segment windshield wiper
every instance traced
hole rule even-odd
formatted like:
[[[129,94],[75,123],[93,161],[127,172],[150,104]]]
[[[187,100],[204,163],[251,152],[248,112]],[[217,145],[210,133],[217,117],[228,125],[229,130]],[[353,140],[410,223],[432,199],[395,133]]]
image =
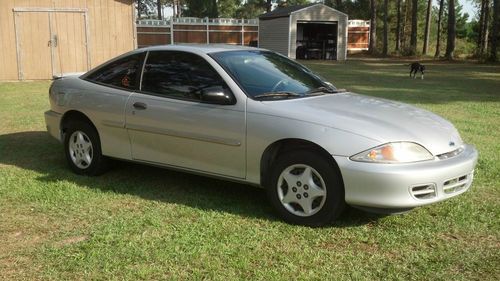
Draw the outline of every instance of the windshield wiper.
[[[337,93],[346,92],[346,90],[344,89],[335,89],[327,87],[321,86],[322,87],[315,88],[308,91],[303,94],[308,95],[314,95],[328,93]]]
[[[269,92],[257,95],[253,97],[255,99],[259,99],[277,97],[299,97],[303,95],[293,92],[282,91],[278,91],[276,92]]]
[[[315,88],[308,91],[303,94],[308,95],[321,94],[328,93],[335,93],[335,91],[334,89],[322,86]]]

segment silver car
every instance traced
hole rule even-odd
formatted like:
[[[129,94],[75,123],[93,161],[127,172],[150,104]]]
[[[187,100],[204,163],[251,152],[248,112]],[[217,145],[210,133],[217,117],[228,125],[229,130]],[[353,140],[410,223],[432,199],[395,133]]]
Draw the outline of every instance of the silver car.
[[[478,154],[474,147],[464,143],[452,123],[432,113],[401,103],[342,91],[298,63],[274,52],[256,48],[214,45],[173,45],[138,49],[118,57],[82,75],[71,75],[54,80],[50,88],[50,110],[44,113],[48,132],[62,142],[69,167],[78,174],[99,175],[108,168],[110,159],[122,159],[236,181],[263,187],[267,190],[270,201],[282,218],[290,223],[314,226],[328,224],[340,215],[346,204],[374,212],[396,213],[450,198],[465,192],[471,185]]]

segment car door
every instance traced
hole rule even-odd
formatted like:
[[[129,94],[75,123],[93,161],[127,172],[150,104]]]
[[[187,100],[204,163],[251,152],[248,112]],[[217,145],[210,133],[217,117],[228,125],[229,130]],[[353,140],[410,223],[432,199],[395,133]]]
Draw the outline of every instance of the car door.
[[[217,87],[231,92],[226,83],[212,66],[203,58],[195,54],[176,51],[150,51],[147,56],[143,71],[141,89],[137,92],[132,94],[126,105],[126,126],[130,140],[133,159],[152,163],[156,163],[193,170],[239,178],[245,178],[245,102],[235,100],[234,104],[219,104],[201,101],[201,94],[205,89]]]

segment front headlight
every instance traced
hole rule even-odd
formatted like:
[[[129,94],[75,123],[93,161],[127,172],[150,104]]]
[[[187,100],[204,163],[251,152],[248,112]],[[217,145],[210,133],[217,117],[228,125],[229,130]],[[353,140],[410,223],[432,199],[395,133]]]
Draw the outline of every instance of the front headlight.
[[[409,142],[392,142],[394,143],[389,143],[373,148],[350,157],[351,160],[356,161],[364,162],[387,163],[405,163],[422,161],[429,160],[433,159],[433,155],[430,152],[420,145],[415,143]]]

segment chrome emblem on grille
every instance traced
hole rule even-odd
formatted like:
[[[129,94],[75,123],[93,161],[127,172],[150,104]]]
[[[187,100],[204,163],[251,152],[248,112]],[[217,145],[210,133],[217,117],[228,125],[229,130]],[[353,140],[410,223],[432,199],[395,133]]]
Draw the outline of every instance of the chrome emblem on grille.
[[[455,142],[451,141],[449,142],[449,146],[455,146]]]

